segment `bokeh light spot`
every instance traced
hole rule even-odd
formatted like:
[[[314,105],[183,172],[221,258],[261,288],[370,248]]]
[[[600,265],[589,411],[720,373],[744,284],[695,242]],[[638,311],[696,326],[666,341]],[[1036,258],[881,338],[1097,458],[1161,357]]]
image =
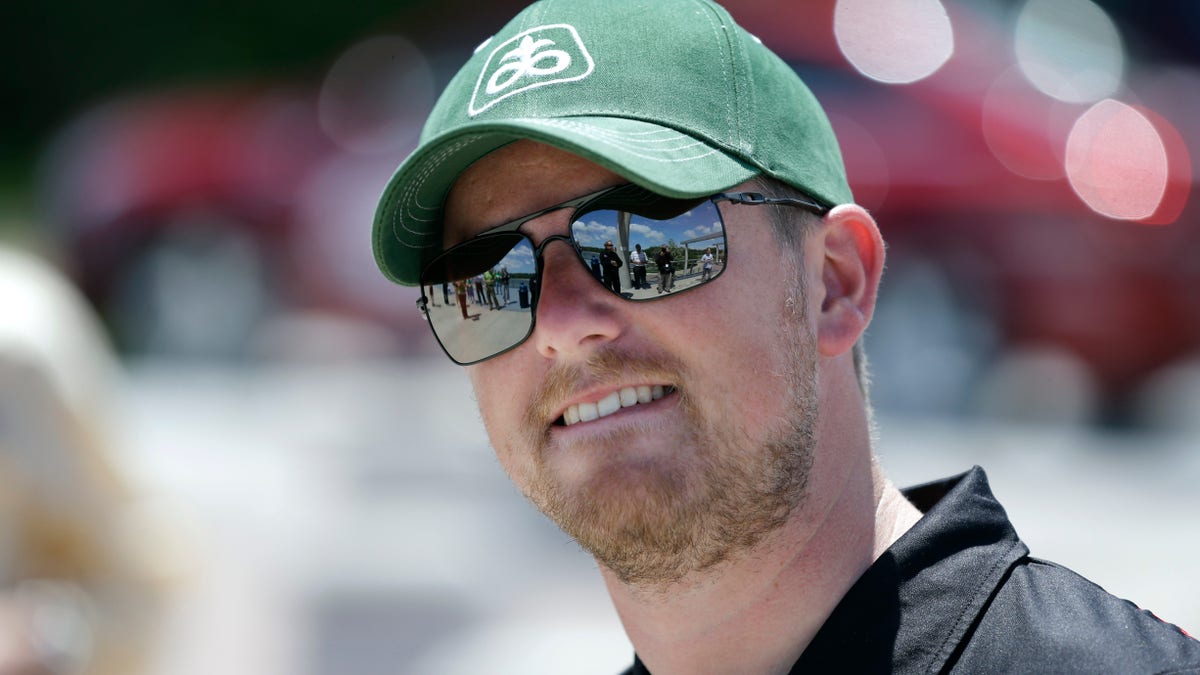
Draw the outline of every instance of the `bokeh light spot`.
[[[434,102],[435,84],[431,69],[421,51],[401,36],[380,36],[365,40],[348,48],[330,68],[323,82],[318,101],[318,111],[321,127],[332,140],[347,151],[363,154],[379,154],[398,151],[413,143]]]
[[[1084,202],[1096,212],[1112,218],[1133,220],[1146,218],[1154,214],[1163,198],[1169,177],[1167,153],[1162,138],[1148,118],[1133,107],[1107,98],[1093,106],[1077,120],[1067,140],[1066,170],[1071,186]]]
[[[925,78],[937,71],[950,57],[954,50],[953,30],[944,7],[938,0],[838,0],[834,14],[834,32],[840,49],[849,62],[865,76],[886,83],[909,83]]]
[[[1078,115],[1078,107],[1062,103],[1041,94],[1014,68],[999,76],[986,93],[982,106],[982,131],[986,142],[993,155],[1014,174],[1036,180],[1055,180],[1063,177],[1066,139],[1073,122]],[[1070,107],[1070,111],[1061,110]]]
[[[1193,178],[1192,159],[1183,136],[1173,123],[1153,110],[1139,108],[1140,112],[1145,115],[1158,133],[1165,147],[1168,173],[1165,192],[1157,209],[1149,216],[1139,219],[1139,223],[1151,225],[1167,225],[1175,222],[1180,217],[1189,199]]]
[[[1033,85],[1046,94],[1062,101],[1081,103],[1091,103],[1113,94],[1120,85],[1123,74],[1125,58],[1119,34],[1111,18],[1090,0],[1029,0],[1022,9],[1018,18],[1015,39],[1016,56],[1020,68]]]

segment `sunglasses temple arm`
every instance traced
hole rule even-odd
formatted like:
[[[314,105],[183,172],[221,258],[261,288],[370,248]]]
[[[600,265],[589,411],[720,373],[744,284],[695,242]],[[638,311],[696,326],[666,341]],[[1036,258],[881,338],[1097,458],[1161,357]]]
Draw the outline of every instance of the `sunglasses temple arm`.
[[[811,200],[787,197],[768,197],[756,192],[736,192],[734,193],[721,193],[713,197],[714,201],[728,201],[739,204],[748,205],[778,205],[795,206],[803,208],[819,215],[825,215],[829,209]]]

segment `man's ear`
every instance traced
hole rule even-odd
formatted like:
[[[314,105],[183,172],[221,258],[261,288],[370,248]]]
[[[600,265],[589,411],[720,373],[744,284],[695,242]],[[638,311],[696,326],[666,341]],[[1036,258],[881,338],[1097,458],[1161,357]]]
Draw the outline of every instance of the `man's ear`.
[[[815,256],[820,255],[820,288],[810,296],[821,300],[817,318],[818,349],[823,356],[835,356],[848,352],[866,329],[873,314],[885,256],[883,240],[873,219],[861,206],[850,204],[837,206],[828,213],[814,234],[809,251]]]

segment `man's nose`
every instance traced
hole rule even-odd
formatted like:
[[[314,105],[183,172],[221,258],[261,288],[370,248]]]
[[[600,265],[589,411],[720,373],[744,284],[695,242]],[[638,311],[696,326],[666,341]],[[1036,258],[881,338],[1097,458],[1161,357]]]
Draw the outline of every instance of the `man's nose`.
[[[601,285],[583,264],[569,242],[558,240],[549,242],[543,252],[543,274],[536,311],[536,324],[532,339],[539,353],[546,358],[568,358],[585,354],[617,338],[624,329],[622,300]]]

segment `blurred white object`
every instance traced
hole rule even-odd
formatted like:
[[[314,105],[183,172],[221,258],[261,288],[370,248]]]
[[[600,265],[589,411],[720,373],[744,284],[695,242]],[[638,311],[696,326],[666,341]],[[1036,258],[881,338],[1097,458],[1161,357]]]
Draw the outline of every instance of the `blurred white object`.
[[[111,389],[118,367],[107,337],[97,317],[80,292],[47,263],[26,252],[0,246],[0,351],[3,356],[25,362],[48,375],[54,388],[74,414],[93,418],[94,423],[103,418],[111,400]]]
[[[108,407],[113,397],[117,363],[94,313],[72,286],[49,265],[28,254],[0,247],[0,456],[0,622],[6,638],[0,646],[0,673],[127,675],[138,672],[146,647],[151,643],[154,609],[158,594],[149,563],[127,544],[145,536],[132,536],[126,516],[133,499],[109,458]]]
[[[1156,431],[1200,435],[1200,353],[1186,359],[1181,359],[1153,374],[1138,393],[1134,406],[1138,421],[1150,429]]]
[[[976,409],[986,416],[1011,422],[1075,426],[1093,423],[1098,417],[1099,398],[1095,375],[1084,360],[1067,350],[1052,345],[1032,346],[1009,349],[992,367],[977,390],[975,400]]]

